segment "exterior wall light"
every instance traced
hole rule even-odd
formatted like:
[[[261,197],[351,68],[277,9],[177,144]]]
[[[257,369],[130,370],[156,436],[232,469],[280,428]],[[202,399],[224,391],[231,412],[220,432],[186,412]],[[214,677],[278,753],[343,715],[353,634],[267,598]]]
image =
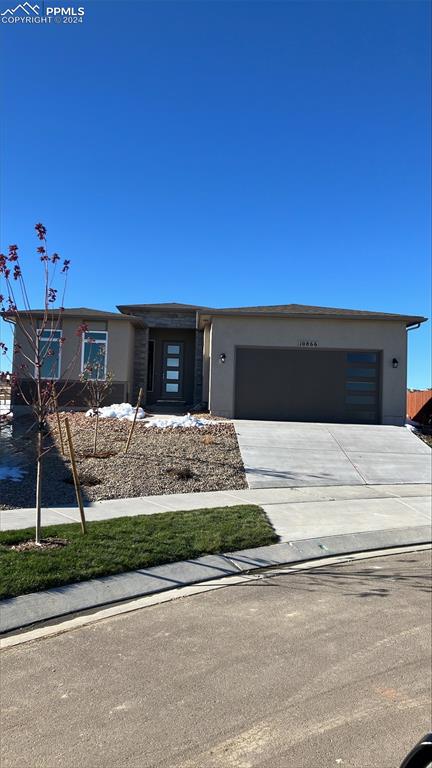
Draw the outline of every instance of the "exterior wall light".
[[[219,356],[219,361],[221,364],[225,363],[226,359],[226,355],[225,353],[221,353]]]
[[[399,363],[399,361],[395,358],[393,358],[392,362],[392,366],[395,370],[398,367]]]

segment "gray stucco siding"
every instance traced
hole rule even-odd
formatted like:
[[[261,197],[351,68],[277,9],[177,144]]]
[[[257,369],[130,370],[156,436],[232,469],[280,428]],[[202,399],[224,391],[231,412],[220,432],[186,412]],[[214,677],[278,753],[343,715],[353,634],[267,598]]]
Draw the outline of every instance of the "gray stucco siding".
[[[407,355],[406,327],[403,321],[386,321],[321,319],[214,317],[212,321],[209,393],[209,407],[213,414],[233,418],[235,413],[235,370],[236,346],[249,346],[276,347],[298,349],[302,340],[316,340],[319,349],[362,350],[374,349],[381,352],[382,360],[381,383],[381,421],[385,424],[403,424],[405,420]],[[392,358],[398,359],[398,367],[393,369]],[[222,353],[226,355],[224,364],[220,362],[219,357]]]

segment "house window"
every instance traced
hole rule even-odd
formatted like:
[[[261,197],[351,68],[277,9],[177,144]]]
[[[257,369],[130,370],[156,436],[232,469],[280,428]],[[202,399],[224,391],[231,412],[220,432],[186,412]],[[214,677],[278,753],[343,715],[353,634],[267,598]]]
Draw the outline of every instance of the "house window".
[[[147,378],[147,391],[152,393],[154,385],[154,354],[155,342],[150,339],[148,349],[148,355]]]
[[[62,332],[59,330],[47,330],[38,331],[39,339],[39,356],[41,364],[40,371],[40,377],[43,379],[55,380],[60,378],[61,346],[61,340]],[[37,370],[36,375],[37,378]]]
[[[87,331],[83,333],[82,360],[82,373],[89,379],[102,380],[106,378],[107,344],[109,334],[105,331]]]

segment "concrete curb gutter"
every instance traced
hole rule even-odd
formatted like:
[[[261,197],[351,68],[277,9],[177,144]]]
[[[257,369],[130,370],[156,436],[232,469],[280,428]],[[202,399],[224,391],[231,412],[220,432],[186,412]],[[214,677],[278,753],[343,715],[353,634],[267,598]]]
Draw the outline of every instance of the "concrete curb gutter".
[[[286,565],[341,555],[405,546],[430,544],[432,540],[430,525],[345,534],[300,540],[219,555],[210,555],[190,560],[100,578],[42,591],[0,601],[0,634],[9,633],[33,625],[107,605],[229,576],[245,574],[254,570],[273,566]]]

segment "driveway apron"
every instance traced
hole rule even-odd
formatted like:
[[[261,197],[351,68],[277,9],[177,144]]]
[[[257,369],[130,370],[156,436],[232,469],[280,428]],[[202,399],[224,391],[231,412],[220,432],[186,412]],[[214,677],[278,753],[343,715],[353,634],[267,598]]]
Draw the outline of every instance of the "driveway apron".
[[[258,488],[340,485],[427,483],[431,482],[431,449],[409,430],[404,427],[377,425],[328,424],[245,420],[235,420],[235,427],[249,487]]]

